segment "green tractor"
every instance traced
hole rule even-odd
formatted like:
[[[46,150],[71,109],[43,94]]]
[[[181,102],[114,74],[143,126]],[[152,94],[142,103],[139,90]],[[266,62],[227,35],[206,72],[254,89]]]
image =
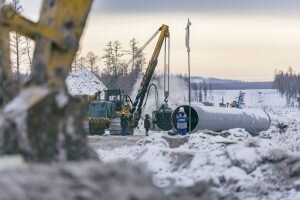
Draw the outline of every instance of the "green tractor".
[[[120,134],[120,117],[122,112],[125,111],[127,106],[128,108],[131,101],[127,95],[122,94],[121,90],[106,90],[104,100],[101,100],[100,93],[95,95],[94,99],[89,102],[89,110],[88,114],[89,120],[89,135],[103,135],[106,129],[110,129],[110,134],[116,135]],[[129,113],[129,108],[128,111]]]

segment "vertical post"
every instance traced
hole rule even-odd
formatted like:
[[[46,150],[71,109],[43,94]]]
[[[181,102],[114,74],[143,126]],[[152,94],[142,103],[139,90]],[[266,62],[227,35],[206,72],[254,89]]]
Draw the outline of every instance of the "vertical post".
[[[188,54],[188,76],[189,92],[189,114],[188,121],[189,123],[188,132],[191,133],[191,74],[190,57],[190,43],[189,45],[190,39],[190,26],[192,25],[189,19],[188,20],[188,21],[186,29],[186,46]]]
[[[15,90],[12,86],[12,75],[10,59],[9,38],[9,32],[1,27],[0,30],[0,108],[1,108],[12,98],[15,91],[13,90]],[[5,0],[0,0],[0,12],[1,14],[1,10],[5,3]]]
[[[190,52],[188,52],[188,68],[189,84],[189,121],[188,119],[189,125],[189,134],[191,131],[191,77],[190,62]]]

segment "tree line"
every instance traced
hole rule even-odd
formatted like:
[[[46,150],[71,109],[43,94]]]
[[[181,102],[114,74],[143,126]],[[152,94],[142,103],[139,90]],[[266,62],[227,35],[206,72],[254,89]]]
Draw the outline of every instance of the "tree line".
[[[129,94],[133,87],[146,62],[145,56],[142,52],[135,56],[138,50],[138,42],[134,37],[129,43],[129,48],[125,50],[119,41],[109,41],[103,51],[103,56],[100,56],[91,51],[84,56],[80,47],[75,57],[70,71],[74,71],[86,69],[97,75],[100,80],[110,89],[120,89]],[[34,49],[34,42],[30,39],[15,32],[10,33],[11,66],[14,75],[14,79],[18,82],[23,81],[31,72],[32,57]],[[11,5],[17,13],[21,14],[24,10],[20,0],[10,0]],[[131,58],[132,62],[128,63],[124,57],[128,56]],[[104,66],[100,69],[99,61],[104,61]]]
[[[24,36],[23,36],[16,32],[12,32],[11,34],[10,32],[10,39],[11,61],[12,61],[11,66],[14,75],[14,79],[18,82],[20,82],[24,77],[25,76],[31,72],[32,57],[33,49],[34,45],[32,40]],[[22,4],[21,6],[20,0],[10,0],[10,4],[17,13],[21,14],[24,10]]]
[[[207,102],[211,100],[209,99],[208,96],[209,93],[211,97],[212,91],[212,84],[210,83],[206,83],[204,80],[203,82],[195,83],[191,83],[191,95],[192,101],[199,102]]]
[[[134,38],[129,41],[129,49],[124,49],[122,45],[119,41],[109,41],[106,46],[103,50],[103,56],[98,56],[93,52],[89,52],[85,55],[82,55],[81,50],[78,51],[75,57],[73,62],[71,71],[75,71],[85,69],[89,70],[93,73],[110,89],[119,89],[123,91],[127,94],[130,93],[138,77],[141,73],[146,62],[145,56],[142,52],[137,54],[138,50],[138,41]],[[100,59],[104,62],[102,70],[100,69],[99,64]],[[129,57],[131,58],[131,62],[126,61],[125,56]]]
[[[201,81],[203,82],[192,82],[191,85],[191,101],[196,102],[207,102],[212,100],[209,97],[213,98],[212,93],[212,84],[211,82],[207,83],[206,81]],[[179,78],[184,80],[186,84],[187,86],[189,82],[189,80],[188,75],[184,74],[177,74],[176,76]]]
[[[138,42],[134,37],[129,43],[129,48],[125,50],[119,41],[109,41],[103,51],[103,55],[100,56],[91,51],[84,55],[80,47],[77,53],[72,64],[71,72],[85,69],[90,71],[96,75],[109,89],[119,89],[128,94],[130,93],[146,62],[145,56],[142,52],[135,56],[134,56],[138,51]],[[34,49],[34,42],[30,39],[15,32],[10,33],[10,44],[12,65],[11,68],[14,75],[14,79],[18,82],[22,81],[31,74],[32,57]],[[17,13],[21,14],[24,10],[20,0],[10,0],[11,5]],[[130,57],[132,61],[129,64],[124,57]],[[101,70],[98,62],[103,61],[104,65]]]
[[[281,70],[275,72],[274,84],[274,88],[278,90],[278,91],[281,95],[286,97],[287,105],[290,106],[295,106],[298,104],[299,108],[300,106],[300,73],[297,74],[293,69],[292,67],[289,67],[287,71],[285,73]]]

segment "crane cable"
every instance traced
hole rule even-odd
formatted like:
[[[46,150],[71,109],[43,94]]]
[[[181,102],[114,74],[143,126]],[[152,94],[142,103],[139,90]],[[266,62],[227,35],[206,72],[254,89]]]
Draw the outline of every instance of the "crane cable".
[[[148,87],[147,94],[144,104],[142,108],[142,113],[144,112],[149,96],[151,88],[152,87],[154,87],[155,91],[155,105],[157,109],[159,109],[158,102],[159,102],[159,98],[157,86],[153,83]]]
[[[166,38],[165,39],[165,44],[164,61],[164,95],[165,99],[164,100],[166,104],[168,101],[170,85],[170,37]],[[168,45],[168,50],[167,48]]]

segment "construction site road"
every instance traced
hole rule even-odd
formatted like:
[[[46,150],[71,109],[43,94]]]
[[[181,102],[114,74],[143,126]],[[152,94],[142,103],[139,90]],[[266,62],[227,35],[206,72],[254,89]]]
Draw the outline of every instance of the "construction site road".
[[[140,135],[136,135],[138,136],[89,136],[88,138],[89,144],[89,146],[96,150],[97,149],[102,149],[107,150],[114,149],[120,147],[128,146],[132,146],[136,145],[137,142],[145,138],[147,136]]]

